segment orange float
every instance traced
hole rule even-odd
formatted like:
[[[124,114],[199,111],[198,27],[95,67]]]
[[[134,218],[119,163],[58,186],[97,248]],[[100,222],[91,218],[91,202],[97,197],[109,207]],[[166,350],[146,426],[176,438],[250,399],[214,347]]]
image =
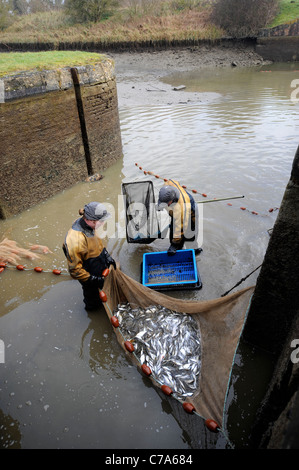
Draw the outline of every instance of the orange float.
[[[119,327],[119,321],[117,317],[116,316],[112,316],[110,320],[112,325],[116,328]]]
[[[170,396],[173,392],[171,388],[170,387],[166,385],[162,385],[161,388],[161,389],[165,395]]]
[[[125,348],[130,352],[133,352],[134,350],[135,349],[133,344],[129,341],[125,341],[124,344]]]
[[[210,430],[210,431],[215,433],[219,431],[220,427],[217,422],[211,419],[206,419],[205,422],[206,427]]]
[[[142,364],[141,369],[144,374],[148,376],[152,374],[152,372],[150,368],[150,367],[145,364]]]
[[[110,272],[108,268],[104,269],[102,273],[102,277],[107,277],[109,273]]]
[[[183,406],[184,410],[188,413],[191,414],[195,411],[195,407],[190,403],[188,402],[184,402],[182,406]]]
[[[36,267],[35,266],[34,271],[39,272],[39,273],[43,271],[43,268],[39,267]]]
[[[107,296],[104,291],[100,291],[99,293],[100,299],[102,302],[107,302]]]

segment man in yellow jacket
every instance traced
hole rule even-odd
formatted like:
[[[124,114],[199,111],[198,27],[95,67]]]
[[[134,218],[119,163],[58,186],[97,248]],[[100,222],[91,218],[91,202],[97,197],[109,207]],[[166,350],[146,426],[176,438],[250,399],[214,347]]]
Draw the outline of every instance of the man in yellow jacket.
[[[103,271],[112,264],[116,270],[116,263],[105,248],[101,239],[96,235],[95,230],[108,219],[110,215],[103,204],[96,202],[92,202],[85,205],[84,209],[80,209],[79,213],[82,217],[78,218],[73,224],[66,236],[63,248],[64,253],[67,259],[69,272],[73,279],[78,280],[82,286],[83,290],[83,298],[86,310],[93,310],[98,308],[102,305],[99,296],[99,291],[104,285]]]
[[[202,249],[198,247],[197,239],[198,233],[198,209],[193,197],[176,181],[170,179],[165,182],[164,186],[160,189],[157,209],[160,210],[166,209],[171,219],[170,228],[170,246],[168,250],[168,255],[174,255],[177,250],[182,250],[185,243],[186,243],[188,247],[195,249],[195,254],[201,253]]]

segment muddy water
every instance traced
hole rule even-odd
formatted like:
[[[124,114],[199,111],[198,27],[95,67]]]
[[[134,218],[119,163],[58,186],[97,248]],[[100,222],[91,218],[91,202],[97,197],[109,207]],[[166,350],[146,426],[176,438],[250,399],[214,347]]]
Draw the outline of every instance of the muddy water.
[[[1,300],[0,339],[4,342],[5,362],[1,364],[0,409],[1,423],[0,448],[13,448],[185,449],[198,448],[225,448],[225,437],[212,435],[206,431],[200,418],[186,415],[172,400],[162,396],[124,357],[104,312],[89,314],[84,310],[80,285],[68,276],[61,247],[65,234],[85,202],[97,200],[107,203],[115,213],[115,235],[106,241],[109,250],[120,263],[122,270],[139,280],[142,253],[167,249],[168,240],[161,240],[148,246],[127,244],[126,240],[123,214],[119,199],[122,182],[149,178],[134,163],[163,177],[173,178],[198,191],[197,201],[205,200],[199,193],[206,193],[208,198],[244,195],[243,199],[229,201],[201,204],[202,225],[201,240],[203,251],[197,262],[203,285],[202,290],[174,293],[170,295],[193,299],[208,299],[220,296],[253,270],[262,262],[269,238],[268,230],[273,226],[278,211],[270,209],[279,207],[290,173],[293,158],[297,147],[298,103],[291,101],[292,81],[298,77],[297,67],[285,64],[259,69],[216,69],[169,77],[165,81],[175,86],[184,84],[187,91],[217,92],[217,98],[208,103],[190,104],[187,100],[178,105],[122,107],[120,113],[124,158],[104,173],[104,179],[98,182],[81,183],[32,209],[0,223],[1,234],[15,240],[25,248],[30,243],[46,244],[53,253],[42,256],[38,261],[23,260],[27,267],[41,266],[48,272],[20,271],[10,268],[1,274]],[[242,287],[254,284],[259,271],[242,283]],[[153,178],[156,191],[162,186],[163,179]],[[54,268],[62,269],[63,274],[57,277],[50,271]]]

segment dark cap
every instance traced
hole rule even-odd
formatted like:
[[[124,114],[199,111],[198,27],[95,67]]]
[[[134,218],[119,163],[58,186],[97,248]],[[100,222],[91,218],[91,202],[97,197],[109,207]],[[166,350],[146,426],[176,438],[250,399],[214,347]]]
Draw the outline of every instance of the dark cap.
[[[159,192],[159,197],[157,207],[158,210],[162,210],[165,207],[167,207],[169,202],[172,201],[177,202],[178,200],[178,191],[173,186],[163,185]]]
[[[84,206],[84,217],[88,220],[99,220],[103,221],[109,218],[112,214],[108,213],[104,205],[98,202],[90,202]]]

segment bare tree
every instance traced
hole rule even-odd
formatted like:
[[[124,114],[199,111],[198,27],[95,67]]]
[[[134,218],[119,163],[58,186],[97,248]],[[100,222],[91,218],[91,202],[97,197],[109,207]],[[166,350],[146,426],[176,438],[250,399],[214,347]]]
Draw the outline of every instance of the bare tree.
[[[211,18],[214,23],[224,29],[230,36],[237,37],[242,37],[255,36],[258,30],[268,25],[275,16],[278,10],[279,3],[278,0],[216,0],[214,4]]]

